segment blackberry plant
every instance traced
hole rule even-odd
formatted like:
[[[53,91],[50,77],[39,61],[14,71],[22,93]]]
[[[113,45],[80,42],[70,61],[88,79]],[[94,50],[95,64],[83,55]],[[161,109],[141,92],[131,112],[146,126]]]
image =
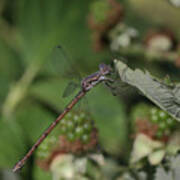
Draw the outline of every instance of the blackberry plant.
[[[66,117],[63,118],[59,125],[45,140],[39,147],[37,151],[37,155],[39,159],[43,159],[49,161],[53,159],[55,154],[63,153],[82,153],[91,150],[96,146],[97,142],[97,131],[93,123],[93,121],[90,115],[84,111],[79,112],[75,111],[73,111],[68,113]]]
[[[168,114],[168,113],[156,107],[152,107],[150,110],[150,118],[151,122],[157,125],[158,127],[156,135],[157,138],[162,138],[164,136],[169,136],[176,126],[177,125],[177,121],[169,115]]]

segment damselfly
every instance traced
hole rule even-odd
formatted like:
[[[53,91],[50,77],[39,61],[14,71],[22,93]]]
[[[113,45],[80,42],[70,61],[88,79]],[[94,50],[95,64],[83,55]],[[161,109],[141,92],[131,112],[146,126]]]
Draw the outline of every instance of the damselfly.
[[[66,107],[63,111],[57,118],[44,132],[32,147],[22,159],[14,166],[13,171],[14,172],[15,172],[21,168],[25,163],[26,161],[32,154],[42,142],[63,118],[80,100],[80,99],[84,97],[88,91],[89,91],[98,84],[102,82],[109,83],[113,82],[112,81],[111,79],[106,76],[109,75],[110,75],[112,71],[110,67],[111,66],[109,66],[105,64],[100,64],[99,67],[99,71],[96,72],[82,79],[81,84],[81,88],[79,92],[77,94],[72,100]],[[63,57],[63,52],[61,47],[59,45],[57,48]],[[72,91],[70,89],[69,92],[65,92],[64,96],[65,96]],[[68,91],[68,88],[67,89]]]

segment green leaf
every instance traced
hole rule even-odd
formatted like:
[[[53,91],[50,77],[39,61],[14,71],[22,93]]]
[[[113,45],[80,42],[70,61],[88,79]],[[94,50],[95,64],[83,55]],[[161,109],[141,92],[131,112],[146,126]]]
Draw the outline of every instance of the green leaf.
[[[23,108],[19,108],[16,112],[16,118],[19,123],[23,129],[24,131],[24,137],[25,135],[32,144],[39,138],[39,137],[49,125],[54,119],[55,121],[55,117],[52,116],[49,112],[44,109],[39,105],[35,103],[28,102],[23,104]]]
[[[174,118],[179,121],[180,121],[180,84],[174,85],[168,85],[152,76],[150,74],[148,71],[144,72],[143,71],[139,69],[133,70],[127,66],[127,65],[120,61],[115,60],[115,65],[119,74],[120,79],[124,82],[130,85],[135,87],[145,96],[158,106],[165,111]]]
[[[131,163],[133,163],[137,162],[143,158],[149,156],[150,160],[153,160],[149,162],[157,162],[157,164],[161,161],[164,156],[164,152],[165,153],[163,149],[164,144],[162,142],[153,140],[145,135],[143,134],[138,134],[134,142],[133,149],[131,155]],[[151,157],[156,151],[158,148],[160,152],[161,150],[161,154],[156,155],[156,157]]]
[[[33,174],[33,178],[36,180],[52,180],[52,176],[50,172],[48,171],[43,170],[39,167],[37,165],[34,169]]]
[[[59,110],[62,110],[65,106],[66,104],[70,102],[70,101],[73,97],[73,96],[69,96],[66,98],[64,98],[62,97],[65,90],[65,88],[69,82],[69,80],[65,79],[53,79],[49,80],[49,79],[46,81],[40,82],[32,85],[29,91],[30,95],[38,98],[41,99],[49,104],[53,106]],[[72,94],[74,95],[74,93]]]
[[[86,63],[90,63],[94,64],[94,61],[92,61],[92,55],[97,57],[100,56],[93,52],[91,48],[89,32],[87,25],[87,15],[90,1],[86,2],[81,1],[81,0],[69,2],[65,0],[55,0],[53,3],[47,0],[43,0],[43,4],[39,1],[34,0],[28,1],[19,0],[17,4],[17,10],[16,21],[17,27],[21,36],[19,40],[21,43],[22,49],[21,53],[23,61],[27,64],[32,61],[40,61],[44,60],[47,55],[48,57],[52,49],[60,43],[62,46],[67,48],[68,52],[72,53],[73,60],[77,60]],[[76,45],[78,41],[78,46]],[[81,50],[83,46],[83,51]],[[81,11],[78,10],[81,9]]]
[[[25,139],[23,131],[18,123],[14,121],[9,121],[6,119],[2,117],[0,119],[0,168],[12,168],[16,162],[20,157],[23,152],[24,152],[26,148],[25,143]]]
[[[100,144],[102,145],[105,150],[112,154],[114,154],[118,155],[121,153],[126,153],[128,152],[127,143],[128,145],[127,137],[128,139],[127,131],[128,133],[128,128],[127,123],[128,125],[126,114],[125,116],[124,108],[123,104],[116,98],[118,97],[110,96],[109,97],[109,92],[104,88],[100,86],[99,86],[91,90],[87,95],[89,111],[92,112],[96,125],[99,131]]]

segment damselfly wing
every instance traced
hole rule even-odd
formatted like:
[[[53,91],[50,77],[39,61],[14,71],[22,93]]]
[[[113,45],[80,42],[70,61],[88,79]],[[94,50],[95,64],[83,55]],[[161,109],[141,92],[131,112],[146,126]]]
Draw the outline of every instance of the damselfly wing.
[[[81,77],[79,72],[77,69],[77,65],[78,63],[72,60],[66,52],[62,46],[59,45],[55,47],[52,52],[48,62],[47,61],[46,67],[52,74],[58,78],[63,78],[68,79],[69,82],[65,88],[63,93],[62,96],[62,97],[66,97],[70,95],[76,90],[81,87],[80,80],[81,82]]]

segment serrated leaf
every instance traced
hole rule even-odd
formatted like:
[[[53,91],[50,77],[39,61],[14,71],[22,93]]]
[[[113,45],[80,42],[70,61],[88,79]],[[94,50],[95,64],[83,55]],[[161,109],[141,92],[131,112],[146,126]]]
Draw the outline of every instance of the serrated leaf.
[[[179,180],[180,178],[180,157],[179,155],[175,157],[171,157],[169,160],[168,167],[169,165],[168,171],[164,171],[166,170],[162,167],[158,167],[155,175],[155,180]]]
[[[179,180],[180,178],[180,156],[179,155],[175,157],[172,157],[170,161],[171,161],[171,169],[172,169],[174,173],[173,172],[174,178],[175,180]]]
[[[133,70],[127,66],[127,65],[120,61],[115,60],[115,65],[117,70],[119,74],[120,79],[124,82],[130,85],[135,87],[145,96],[158,106],[165,111],[174,118],[179,121],[180,121],[180,84],[174,85],[175,86],[170,86],[164,83],[150,75],[149,71],[143,72],[142,70],[138,69]]]

